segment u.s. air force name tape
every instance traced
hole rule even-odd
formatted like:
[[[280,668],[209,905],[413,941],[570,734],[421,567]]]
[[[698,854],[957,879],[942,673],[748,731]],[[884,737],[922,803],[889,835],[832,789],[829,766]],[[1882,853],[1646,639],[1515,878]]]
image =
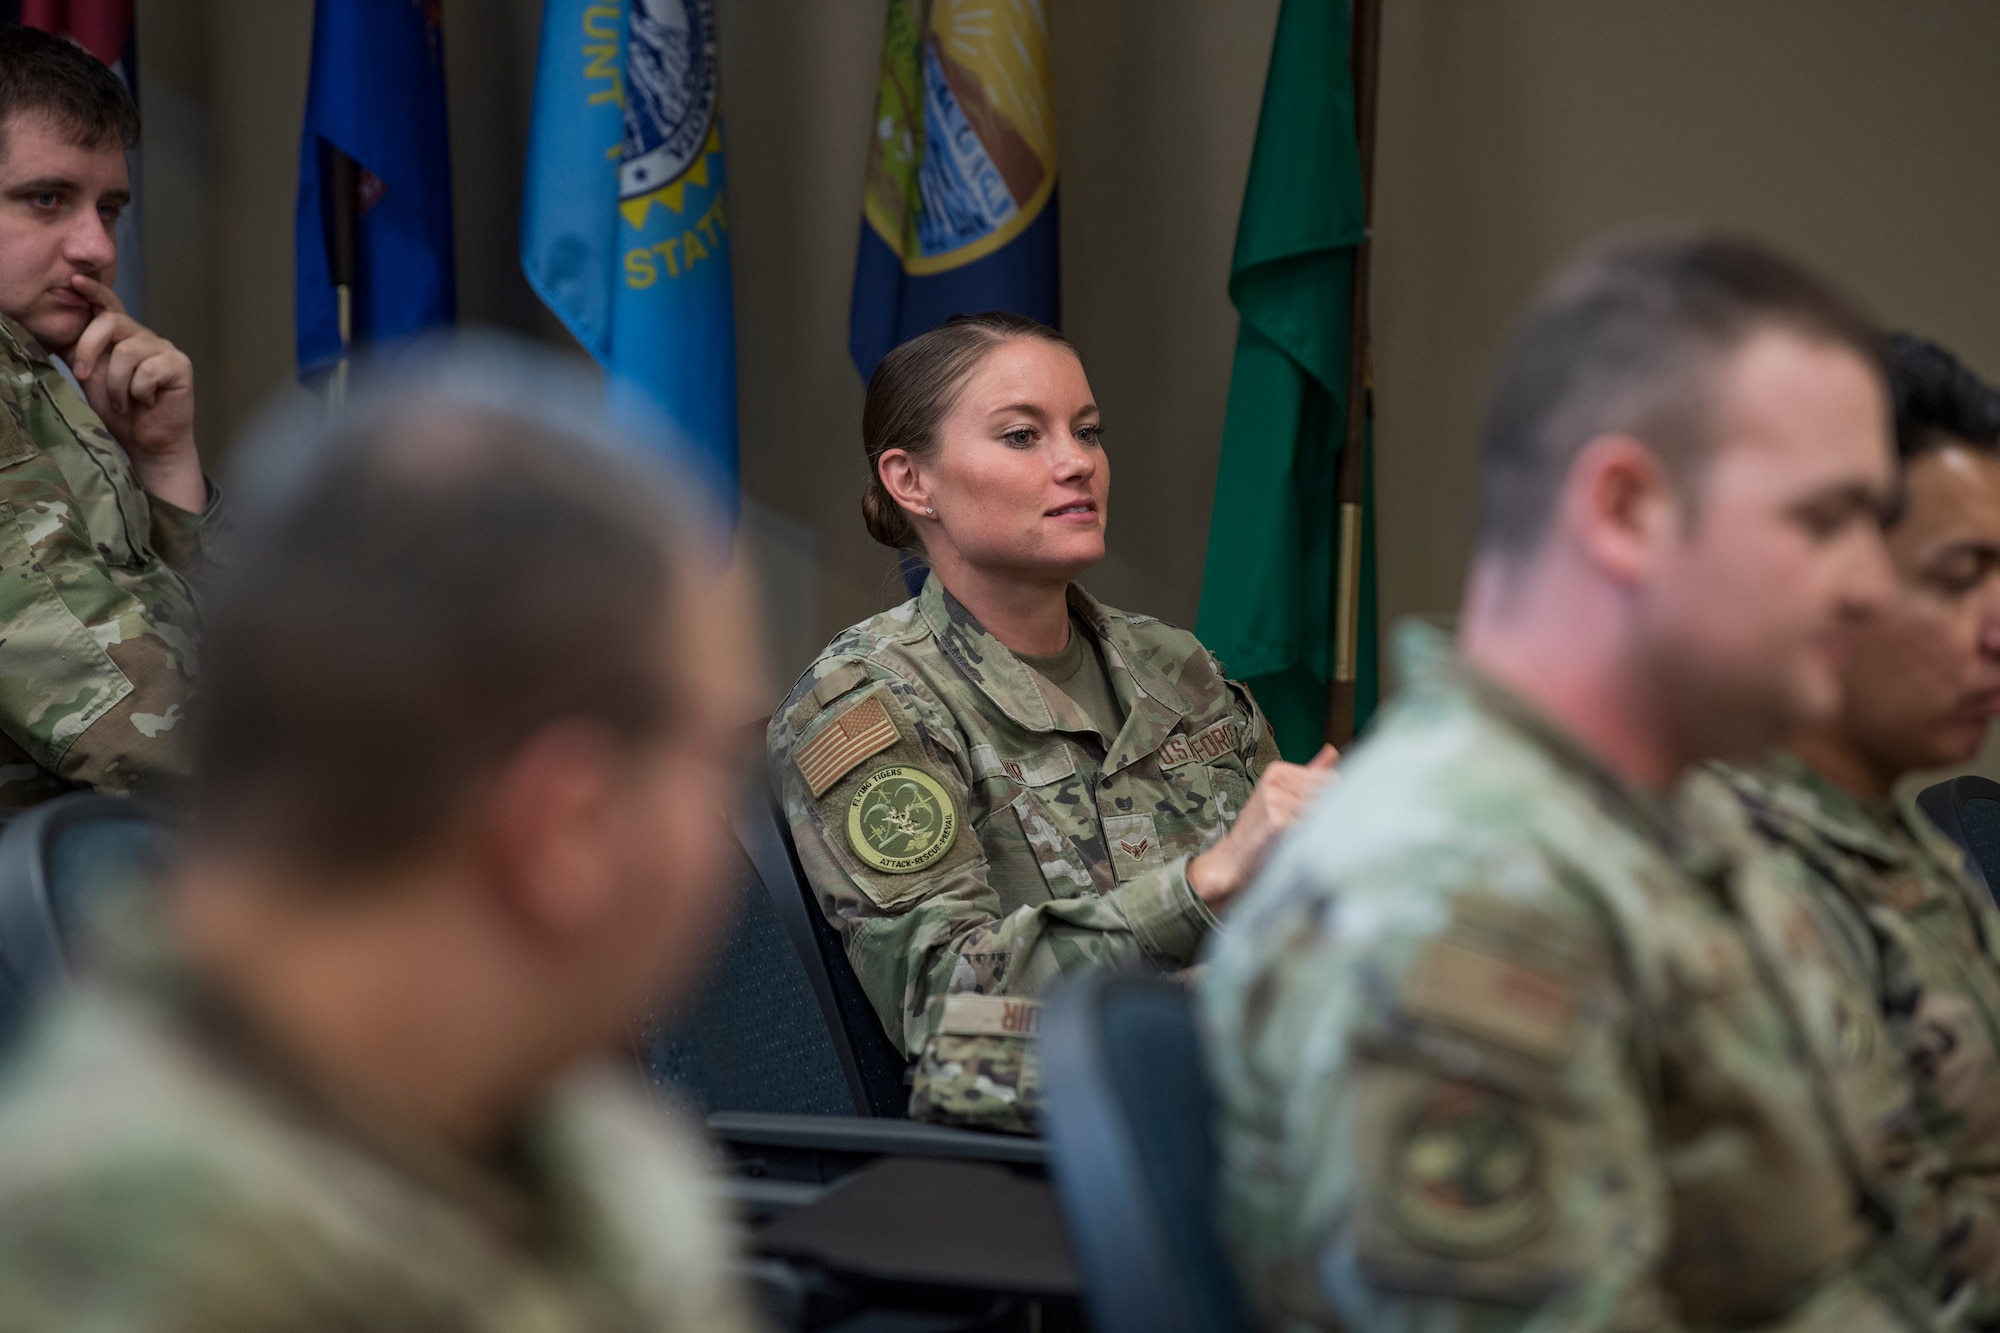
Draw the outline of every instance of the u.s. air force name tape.
[[[1042,1005],[1039,1001],[1009,997],[968,994],[952,994],[933,1001],[939,1008],[933,1030],[941,1036],[986,1036],[1031,1038],[1039,1035]]]
[[[1232,720],[1225,718],[1191,737],[1176,735],[1169,736],[1157,750],[1159,766],[1163,769],[1172,769],[1190,762],[1210,762],[1234,751],[1237,745],[1236,731]]]

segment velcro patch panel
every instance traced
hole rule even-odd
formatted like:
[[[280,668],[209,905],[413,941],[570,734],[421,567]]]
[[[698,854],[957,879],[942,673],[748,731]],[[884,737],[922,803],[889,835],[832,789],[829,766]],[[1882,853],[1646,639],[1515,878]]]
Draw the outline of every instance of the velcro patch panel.
[[[1403,1006],[1412,1016],[1440,1023],[1546,1061],[1566,1056],[1574,1039],[1575,986],[1544,970],[1447,939],[1433,943],[1415,963],[1404,985]]]

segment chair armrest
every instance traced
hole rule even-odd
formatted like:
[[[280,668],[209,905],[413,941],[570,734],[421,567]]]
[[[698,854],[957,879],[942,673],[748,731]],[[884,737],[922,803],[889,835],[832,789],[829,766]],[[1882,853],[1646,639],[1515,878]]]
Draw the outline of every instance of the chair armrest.
[[[1046,1144],[1040,1139],[906,1121],[858,1117],[730,1112],[717,1112],[706,1118],[709,1136],[729,1149],[746,1175],[824,1183],[840,1178],[875,1158],[894,1156],[991,1162],[1039,1174],[1046,1168]]]

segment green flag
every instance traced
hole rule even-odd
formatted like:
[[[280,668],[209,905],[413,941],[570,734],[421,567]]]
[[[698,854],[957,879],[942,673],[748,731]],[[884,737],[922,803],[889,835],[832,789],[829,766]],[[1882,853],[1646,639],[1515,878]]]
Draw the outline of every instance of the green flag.
[[[1308,759],[1323,740],[1333,662],[1338,514],[1337,469],[1347,423],[1352,283],[1365,225],[1363,178],[1356,133],[1348,0],[1283,0],[1235,246],[1229,290],[1240,317],[1197,624],[1198,637],[1257,695],[1288,759]],[[1358,567],[1360,611],[1355,709],[1357,727],[1372,711],[1377,693],[1371,481],[1364,472]]]

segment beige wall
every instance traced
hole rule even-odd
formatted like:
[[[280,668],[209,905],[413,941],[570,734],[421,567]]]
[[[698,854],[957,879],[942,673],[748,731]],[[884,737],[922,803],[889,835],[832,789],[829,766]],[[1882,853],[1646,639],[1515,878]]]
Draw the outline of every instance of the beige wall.
[[[1654,218],[1728,223],[1787,245],[1853,286],[1884,318],[1948,341],[1988,374],[2000,373],[2000,171],[1995,169],[2000,111],[2000,6],[1980,0],[1679,0],[1386,0],[1376,302],[1382,595],[1391,610],[1453,608],[1466,549],[1472,478],[1467,449],[1491,359],[1535,280],[1582,240],[1607,227]]]
[[[2000,374],[2000,284],[1990,279],[1999,211],[2000,4],[1970,0],[1387,0],[1375,279],[1382,596],[1387,613],[1450,610],[1456,603],[1472,483],[1468,444],[1490,362],[1518,305],[1552,263],[1602,227],[1656,217],[1729,222],[1790,245],[1852,283],[1885,317],[1952,341],[1983,369]],[[1062,147],[1064,308],[1114,432],[1117,488],[1110,557],[1092,583],[1110,601],[1193,622],[1235,322],[1223,288],[1278,0],[1052,0]],[[773,575],[774,631],[788,672],[835,630],[896,595],[890,564],[858,525],[860,384],[845,354],[846,316],[881,0],[721,0],[749,532]],[[197,356],[210,452],[291,369],[291,212],[310,23],[310,0],[140,0],[153,318]],[[463,314],[562,337],[528,292],[514,260],[521,161],[540,8],[538,0],[446,0]]]

